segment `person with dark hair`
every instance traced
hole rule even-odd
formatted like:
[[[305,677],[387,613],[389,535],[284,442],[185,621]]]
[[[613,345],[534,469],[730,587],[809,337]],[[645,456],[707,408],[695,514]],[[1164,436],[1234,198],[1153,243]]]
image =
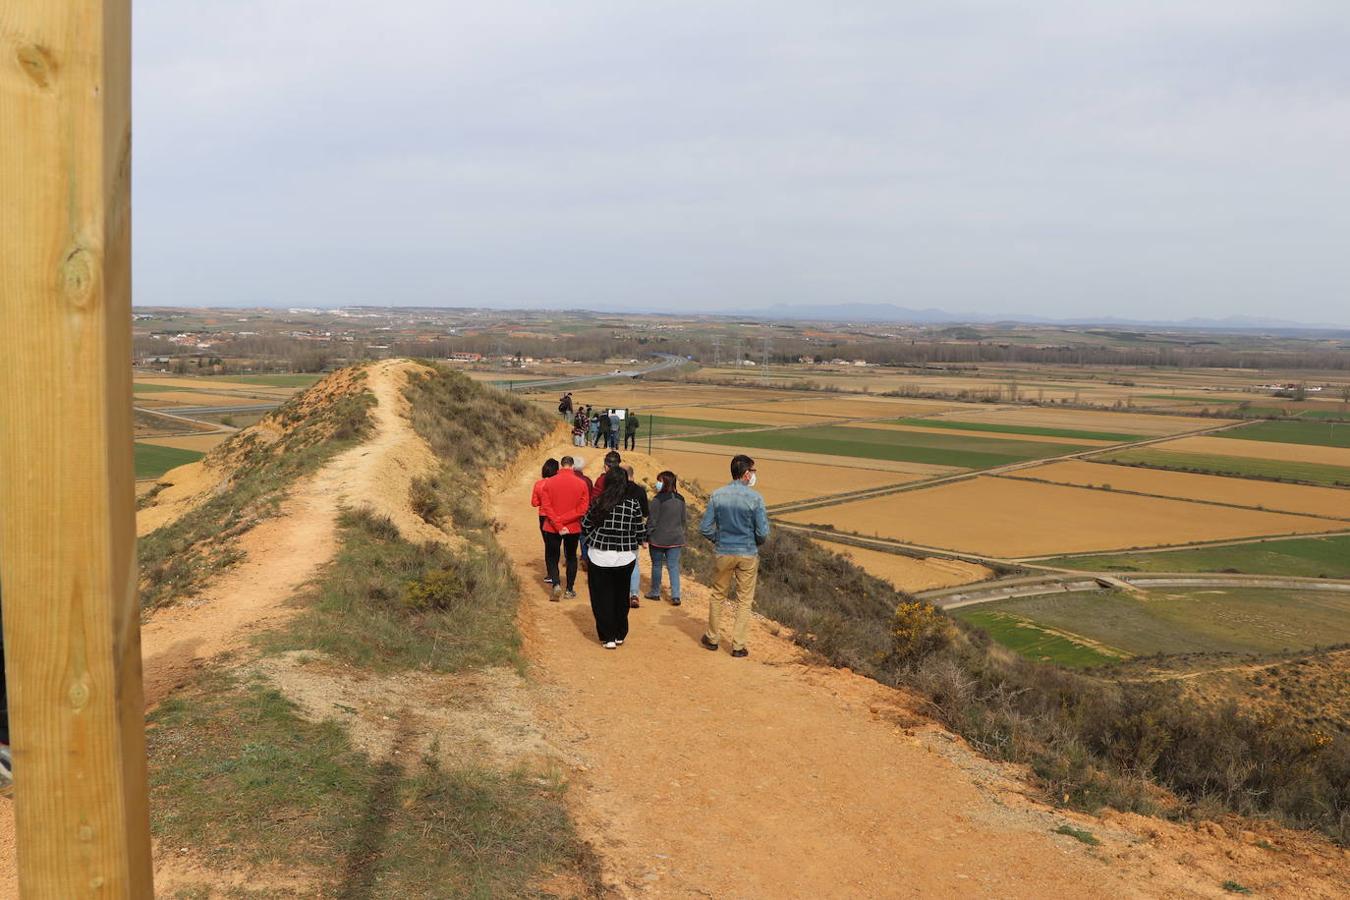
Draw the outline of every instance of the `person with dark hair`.
[[[578,564],[577,553],[581,520],[590,506],[590,490],[588,484],[576,473],[572,456],[564,456],[560,461],[560,469],[556,475],[545,480],[541,492],[541,511],[544,516],[543,533],[545,545],[545,562],[548,575],[553,585],[551,599],[556,602],[565,597],[571,599],[576,596],[574,590]],[[564,553],[566,560],[566,589],[560,579],[559,559]]]
[[[680,560],[681,552],[685,544],[687,513],[685,500],[678,492],[676,474],[667,470],[658,475],[655,495],[650,503],[649,552],[651,563],[650,584],[646,599],[659,601],[661,596],[663,568],[668,570],[672,605],[681,605]]]
[[[575,474],[586,484],[588,503],[594,499],[594,484],[591,478],[585,474],[585,461],[582,457],[578,456],[574,458],[573,466]],[[584,531],[579,537],[579,563],[582,571],[587,571],[588,565],[586,557],[587,547]]]
[[[595,446],[598,448],[608,448],[609,444],[609,436],[612,425],[611,417],[607,411],[601,410],[598,414],[597,420],[598,424],[597,441]]]
[[[629,481],[627,473],[619,466],[606,472],[604,488],[592,503],[581,523],[587,540],[589,561],[588,584],[598,637],[606,649],[613,649],[623,644],[628,634],[628,588],[639,545],[646,539],[647,523],[645,494]]]
[[[622,463],[622,458],[620,453],[614,450],[610,450],[603,458],[604,471],[596,478],[592,488],[592,501],[604,490],[606,474],[614,468],[619,467]]]
[[[768,539],[770,529],[764,499],[753,488],[757,481],[755,461],[747,455],[738,454],[730,461],[731,483],[713,492],[700,525],[700,533],[716,545],[716,562],[710,593],[708,630],[700,642],[709,650],[717,651],[721,637],[720,621],[722,603],[728,599],[735,580],[734,618],[731,655],[738,658],[749,656],[746,642],[758,571],[758,547]]]
[[[544,534],[545,516],[541,508],[542,500],[542,489],[546,481],[556,475],[559,470],[559,463],[557,459],[550,458],[545,461],[541,469],[541,476],[534,485],[531,496],[531,504],[538,512],[541,538]],[[551,584],[555,583],[550,577],[546,576],[544,581]],[[548,545],[546,537],[544,540],[546,557],[547,557]]]
[[[599,420],[599,416],[592,413],[588,406],[587,417],[588,421],[587,430],[587,444],[590,446],[598,447],[599,441],[599,431],[600,425]]]
[[[630,409],[627,412],[624,422],[624,450],[636,450],[636,439],[637,433],[640,427],[640,419],[638,415],[635,411]]]
[[[629,608],[638,608],[640,604],[639,598],[641,577],[639,556],[636,560],[630,577],[629,598]],[[647,501],[646,492],[636,479],[633,465],[623,463],[622,468],[626,474],[630,484],[640,494],[644,510],[650,522],[650,509]],[[619,455],[615,451],[616,458]]]

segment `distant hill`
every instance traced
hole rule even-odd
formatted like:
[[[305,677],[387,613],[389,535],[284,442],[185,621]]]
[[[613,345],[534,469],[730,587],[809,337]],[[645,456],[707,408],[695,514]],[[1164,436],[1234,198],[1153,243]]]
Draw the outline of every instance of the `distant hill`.
[[[1348,331],[1345,327],[1326,323],[1311,323],[1267,317],[1233,316],[1218,318],[1191,318],[1180,320],[1140,320],[1108,316],[1063,319],[1016,313],[995,316],[965,313],[956,313],[934,308],[917,309],[882,303],[843,303],[820,305],[801,305],[779,304],[739,314],[756,318],[817,321],[889,322],[913,324],[1038,324],[1064,326],[1091,326],[1095,325],[1207,329],[1212,330],[1329,330],[1344,333]]]

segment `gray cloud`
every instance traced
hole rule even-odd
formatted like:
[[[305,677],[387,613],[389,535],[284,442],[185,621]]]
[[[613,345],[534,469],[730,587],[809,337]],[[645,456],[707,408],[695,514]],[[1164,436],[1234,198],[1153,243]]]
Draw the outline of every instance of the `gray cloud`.
[[[161,2],[136,4],[136,279],[138,303],[305,304],[357,303],[742,308],[778,303],[885,302],[987,312],[1154,317],[1261,315],[1350,323],[1350,54],[1350,8],[1341,2],[905,3],[594,2],[469,4],[404,0],[379,6],[307,0]]]

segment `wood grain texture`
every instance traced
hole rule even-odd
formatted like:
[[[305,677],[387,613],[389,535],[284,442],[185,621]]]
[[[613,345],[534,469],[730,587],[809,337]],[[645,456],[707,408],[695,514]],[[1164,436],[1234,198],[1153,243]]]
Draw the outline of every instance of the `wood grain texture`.
[[[16,773],[16,817],[20,887],[24,898],[152,897],[135,556],[130,367],[130,0],[6,0],[0,8],[0,318],[0,567]]]

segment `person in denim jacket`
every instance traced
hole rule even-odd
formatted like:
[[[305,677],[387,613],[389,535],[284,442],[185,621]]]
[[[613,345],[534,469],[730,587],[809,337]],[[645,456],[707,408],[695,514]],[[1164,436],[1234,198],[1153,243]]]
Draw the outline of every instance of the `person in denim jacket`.
[[[715,543],[717,557],[710,598],[708,630],[700,643],[709,650],[717,650],[721,639],[721,606],[730,596],[733,580],[735,584],[734,619],[731,637],[733,657],[748,657],[746,644],[751,610],[753,605],[759,562],[758,547],[768,539],[770,528],[764,500],[753,488],[757,479],[754,459],[742,454],[731,459],[731,483],[713,492],[700,525],[700,534]]]

